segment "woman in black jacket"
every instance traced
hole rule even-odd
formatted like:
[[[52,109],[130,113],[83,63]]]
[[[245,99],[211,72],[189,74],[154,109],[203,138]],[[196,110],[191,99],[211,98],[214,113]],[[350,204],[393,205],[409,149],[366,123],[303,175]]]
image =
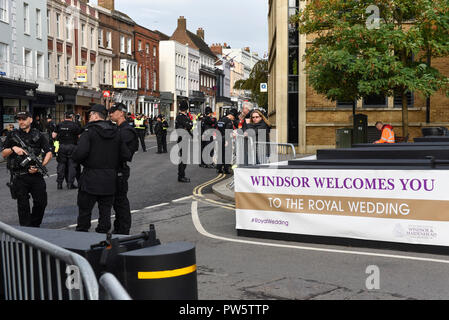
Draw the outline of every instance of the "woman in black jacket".
[[[256,163],[259,164],[261,163],[261,159],[264,163],[265,161],[259,157],[259,151],[267,157],[270,157],[270,150],[268,142],[271,141],[269,137],[270,133],[271,125],[269,121],[260,110],[254,110],[251,114],[251,120],[248,126],[248,130],[254,130],[255,137],[253,135],[254,142],[257,147],[256,150]],[[262,151],[265,150],[265,152]]]

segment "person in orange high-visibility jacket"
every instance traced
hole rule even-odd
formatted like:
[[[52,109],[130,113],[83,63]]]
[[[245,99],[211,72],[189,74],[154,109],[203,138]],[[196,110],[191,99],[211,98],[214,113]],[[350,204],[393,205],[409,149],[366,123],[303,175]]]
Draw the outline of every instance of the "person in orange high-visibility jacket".
[[[385,125],[381,122],[377,122],[376,124],[376,128],[380,131],[382,132],[381,139],[380,139],[375,142],[376,144],[383,143],[395,143],[395,136],[392,125],[386,124]]]

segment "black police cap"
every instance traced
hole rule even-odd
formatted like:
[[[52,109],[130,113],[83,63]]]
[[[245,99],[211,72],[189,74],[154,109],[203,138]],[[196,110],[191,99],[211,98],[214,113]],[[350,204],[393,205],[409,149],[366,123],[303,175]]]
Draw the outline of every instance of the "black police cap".
[[[107,115],[107,110],[105,106],[100,104],[96,104],[92,106],[88,111],[89,112],[96,112],[104,114],[102,115]]]
[[[110,114],[115,112],[116,111],[120,111],[127,112],[127,106],[122,103],[118,103],[116,104],[108,110]],[[130,115],[130,113],[127,114]]]
[[[17,119],[21,119],[32,118],[32,116],[30,112],[26,111],[23,111],[16,113],[15,117],[16,121]]]

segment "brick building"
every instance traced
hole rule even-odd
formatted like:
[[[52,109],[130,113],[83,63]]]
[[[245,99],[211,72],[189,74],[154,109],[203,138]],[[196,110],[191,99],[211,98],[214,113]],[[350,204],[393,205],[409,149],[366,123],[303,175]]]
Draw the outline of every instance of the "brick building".
[[[305,69],[305,62],[301,57],[305,54],[305,50],[311,43],[311,37],[299,34],[295,27],[289,24],[289,16],[304,8],[307,2],[296,0],[269,0],[269,12],[268,16],[269,24],[269,117],[271,122],[277,128],[277,138],[279,142],[289,142],[297,145],[299,153],[312,153],[318,149],[335,147],[336,137],[336,129],[352,126],[352,105],[345,102],[333,102],[318,94],[308,85]],[[410,140],[421,135],[421,128],[428,126],[449,126],[449,100],[443,93],[439,92],[430,98],[430,111],[426,106],[426,98],[416,93],[408,96],[409,106],[409,126]],[[377,120],[392,124],[397,135],[402,135],[402,113],[400,97],[370,96],[356,102],[356,113],[366,114],[368,118],[368,124],[371,128]],[[444,75],[449,75],[449,69],[448,58],[432,59],[432,66],[439,69]],[[431,115],[428,123],[426,119],[427,112]]]
[[[108,29],[111,33],[110,39],[113,57],[112,60],[113,90],[112,94],[113,98],[113,102],[123,102],[127,107],[129,112],[136,112],[136,107],[138,84],[138,65],[134,55],[134,30],[136,23],[127,15],[115,9],[115,0],[98,0],[98,6],[108,10],[100,12],[99,20],[108,41]],[[114,72],[121,71],[126,72],[127,78],[127,84],[125,88],[114,86]]]
[[[170,39],[182,44],[188,44],[188,46],[199,51],[200,56],[199,71],[199,90],[202,94],[195,96],[192,91],[192,98],[188,100],[195,102],[200,102],[201,104],[196,105],[200,112],[204,112],[205,107],[210,106],[215,112],[216,82],[216,78],[214,65],[217,58],[205,41],[205,31],[200,27],[195,35],[187,29],[187,21],[182,15],[178,20],[178,24],[177,28]]]
[[[134,31],[134,48],[135,56],[138,66],[138,91],[137,112],[142,113],[148,116],[153,116],[157,115],[161,112],[160,103],[159,72],[159,35],[155,32],[136,24]],[[166,110],[164,114],[168,114]]]

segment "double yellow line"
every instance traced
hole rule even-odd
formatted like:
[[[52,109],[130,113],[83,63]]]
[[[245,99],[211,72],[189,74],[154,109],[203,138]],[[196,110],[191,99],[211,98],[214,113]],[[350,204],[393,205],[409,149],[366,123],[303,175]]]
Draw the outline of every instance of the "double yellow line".
[[[195,187],[193,191],[193,195],[196,200],[204,203],[204,202],[220,206],[220,207],[231,210],[235,210],[235,205],[228,203],[217,201],[211,199],[207,199],[202,193],[202,190],[212,184],[217,183],[227,177],[226,176],[225,174],[219,174],[218,176],[211,180],[199,185],[199,186]]]

